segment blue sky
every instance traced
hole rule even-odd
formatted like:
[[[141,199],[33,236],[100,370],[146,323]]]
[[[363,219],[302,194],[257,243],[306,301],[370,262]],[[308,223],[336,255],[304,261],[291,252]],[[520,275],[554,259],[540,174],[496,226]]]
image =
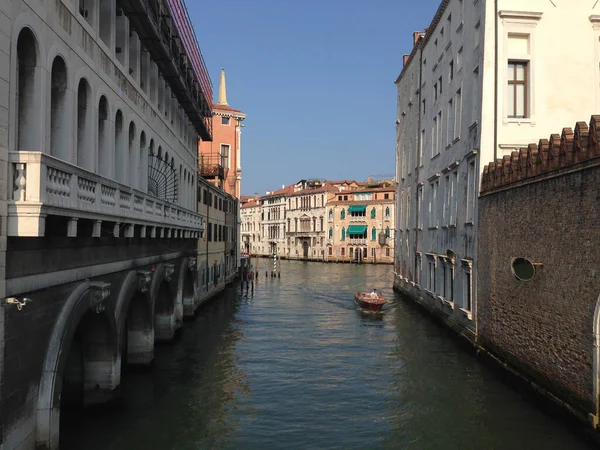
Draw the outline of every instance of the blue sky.
[[[412,33],[428,26],[439,4],[438,0],[407,1],[403,0],[300,0],[187,0],[187,5],[213,84],[216,97],[221,66],[226,70],[228,104],[247,113],[242,134],[242,194],[249,195],[279,188],[305,178],[366,180],[368,176],[393,175],[395,162],[395,127],[396,93],[394,82],[402,67],[402,56],[412,49]]]

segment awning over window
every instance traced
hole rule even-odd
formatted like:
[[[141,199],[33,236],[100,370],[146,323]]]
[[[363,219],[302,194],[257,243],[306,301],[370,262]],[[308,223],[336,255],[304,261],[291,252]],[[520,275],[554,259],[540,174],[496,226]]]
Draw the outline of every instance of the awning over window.
[[[354,205],[352,205],[348,207],[348,212],[365,212],[366,210],[366,206]]]
[[[366,233],[367,229],[367,225],[350,225],[347,230],[347,234],[362,234]]]

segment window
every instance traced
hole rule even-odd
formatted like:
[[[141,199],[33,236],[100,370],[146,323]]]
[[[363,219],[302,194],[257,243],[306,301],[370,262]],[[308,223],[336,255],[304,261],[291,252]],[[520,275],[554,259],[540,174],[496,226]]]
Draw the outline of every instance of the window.
[[[423,197],[423,187],[421,184],[417,189],[417,197],[418,219],[417,229],[422,229],[423,227],[423,213],[422,209]]]
[[[476,199],[475,166],[475,159],[469,162],[467,177],[467,188],[466,211],[466,223],[470,224],[474,224],[474,208]]]
[[[229,125],[230,123],[230,118],[228,117],[221,117],[221,121],[222,125]]]
[[[333,238],[333,228],[330,227],[329,230],[329,237],[330,239]]]
[[[389,199],[389,194],[384,194],[384,199]]]
[[[449,64],[449,81],[453,80],[454,76],[454,61],[451,61]]]
[[[430,184],[430,188],[431,192],[429,202],[429,228],[435,228],[438,226],[437,209],[437,200],[439,181],[435,180]]]
[[[390,211],[389,207],[386,207],[385,214],[386,217],[389,217],[390,215]]]
[[[451,98],[448,103],[447,133],[446,142],[447,145],[451,145],[454,139],[455,125],[455,111],[454,100]]]
[[[442,76],[440,76],[438,80],[439,88],[439,93],[441,94],[443,93],[443,89]]]
[[[464,289],[463,308],[468,311],[471,311],[472,307],[472,271],[471,266],[472,262],[468,260],[463,260],[464,285],[463,288]]]
[[[390,235],[390,228],[388,227],[386,227],[385,233],[386,237],[388,237],[389,239]]]
[[[528,116],[527,102],[528,90],[528,62],[508,61],[508,67],[507,78],[508,82],[507,101],[508,118],[527,118]]]
[[[371,218],[375,218],[376,216],[376,212],[375,208],[372,208],[371,213]]]
[[[330,219],[333,218],[333,211],[331,208],[329,211],[329,217]]]
[[[345,228],[342,228],[341,233],[341,241],[345,241],[345,234],[346,236]]]

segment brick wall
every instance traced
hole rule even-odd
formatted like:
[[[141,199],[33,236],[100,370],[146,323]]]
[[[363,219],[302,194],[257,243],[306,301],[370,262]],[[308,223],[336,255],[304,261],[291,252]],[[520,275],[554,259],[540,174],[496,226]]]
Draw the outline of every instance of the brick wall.
[[[600,155],[597,137],[600,125],[600,116],[593,116],[589,127],[584,123],[578,123],[575,132],[565,128],[561,137],[557,135],[485,167],[479,204],[478,283],[478,337],[479,343],[582,413],[596,413],[593,385],[597,376],[594,372],[594,315],[600,292]],[[511,263],[513,257],[525,257],[540,264],[532,281],[520,281],[512,274]]]

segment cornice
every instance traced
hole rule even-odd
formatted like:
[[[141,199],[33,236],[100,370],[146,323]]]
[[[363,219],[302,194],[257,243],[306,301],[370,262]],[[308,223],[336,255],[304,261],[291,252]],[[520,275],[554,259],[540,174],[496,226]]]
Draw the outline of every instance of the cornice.
[[[499,17],[503,19],[514,19],[526,21],[539,21],[544,13],[540,12],[520,11],[506,10],[500,10],[498,13]]]

